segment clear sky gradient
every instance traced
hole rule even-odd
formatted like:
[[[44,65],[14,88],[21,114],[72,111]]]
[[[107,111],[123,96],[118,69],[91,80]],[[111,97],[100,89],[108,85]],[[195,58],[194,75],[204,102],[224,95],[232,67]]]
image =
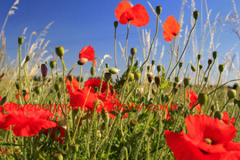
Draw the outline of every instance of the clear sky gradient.
[[[32,32],[36,31],[38,35],[46,25],[54,21],[45,37],[46,41],[51,40],[47,47],[48,52],[45,57],[51,54],[50,47],[55,50],[55,47],[60,45],[69,50],[64,56],[68,71],[77,62],[79,51],[85,46],[91,45],[94,47],[96,56],[98,56],[102,59],[105,54],[111,55],[112,59],[106,59],[103,63],[109,63],[110,67],[114,67],[114,31],[113,22],[117,20],[114,13],[116,7],[121,0],[73,0],[69,1],[65,0],[20,0],[14,15],[10,16],[5,28],[6,46],[6,53],[13,61],[17,55],[17,37],[21,36],[25,27],[29,27],[25,35],[26,39],[25,42],[28,42]],[[236,34],[235,34],[217,22],[216,27],[216,33],[214,37],[214,42],[218,41],[220,45],[217,50],[219,54],[217,63],[221,64],[223,59],[220,55],[224,56],[239,40]],[[158,5],[162,6],[162,12],[160,16],[162,23],[166,20],[168,16],[173,15],[179,22],[182,0],[170,0],[160,1],[152,0],[150,2],[154,8]],[[208,0],[208,10],[212,9],[210,20],[212,25],[217,14],[220,13],[219,18],[224,19],[228,13],[232,10],[233,6],[230,0]],[[165,45],[165,50],[161,65],[169,66],[170,56],[166,50],[170,50],[169,43],[164,41],[162,34],[162,27],[159,26],[157,54],[155,57],[158,63],[160,55],[162,51],[162,46]],[[151,41],[155,32],[156,20],[155,16],[148,4],[146,0],[132,0],[133,5],[138,4],[142,4],[147,10],[150,17],[149,25],[139,28],[140,34],[142,34],[142,29],[151,30]],[[136,27],[130,24],[130,30],[128,48],[128,52],[132,46],[138,49],[137,57],[139,57],[139,61],[143,61],[143,57]],[[123,25],[119,24],[117,31],[117,58],[119,66],[121,56],[121,51],[119,45],[119,41],[124,46],[126,37],[127,25]],[[180,46],[180,52],[183,48],[182,43],[183,43],[185,28],[187,24],[190,32],[191,5],[191,1],[189,0],[184,8],[184,23],[182,27],[183,31]],[[0,26],[2,26],[9,10],[15,0],[0,0]],[[201,32],[201,18],[200,16],[196,29],[198,44],[198,50],[200,50]],[[206,68],[207,60],[207,53],[210,40],[209,36],[203,51],[204,62],[202,62]],[[185,54],[185,69],[187,62],[193,59],[191,45],[191,42],[190,47]],[[91,64],[89,61],[83,68],[83,73],[89,73]],[[205,3],[203,3],[203,22],[206,23],[206,12]],[[196,10],[201,11],[201,1],[199,0],[195,3]],[[124,60],[122,59],[120,69],[122,71],[126,69]],[[240,50],[239,43],[234,50],[232,56]],[[79,74],[79,67],[76,67],[73,72],[75,75]],[[240,13],[240,3],[236,0],[236,6]],[[237,66],[235,57],[234,63]],[[223,32],[219,33],[222,28]],[[214,51],[211,47],[210,51]]]

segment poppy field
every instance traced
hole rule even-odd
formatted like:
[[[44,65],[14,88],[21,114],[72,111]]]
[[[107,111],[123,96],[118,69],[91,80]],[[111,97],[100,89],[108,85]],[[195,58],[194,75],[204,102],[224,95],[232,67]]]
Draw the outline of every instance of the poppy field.
[[[99,58],[92,45],[82,46],[80,50],[76,55],[77,62],[73,62],[72,68],[66,70],[65,63],[67,53],[63,46],[57,46],[52,51],[54,58],[41,63],[34,72],[42,74],[40,79],[34,79],[29,68],[36,59],[36,55],[28,54],[22,59],[24,50],[23,46],[26,42],[23,36],[18,37],[18,58],[14,63],[15,69],[6,67],[0,70],[1,95],[0,100],[0,159],[35,160],[131,160],[175,160],[240,160],[240,142],[239,126],[240,104],[238,83],[240,79],[234,79],[223,82],[228,63],[218,64],[219,55],[217,50],[212,52],[206,63],[202,63],[203,55],[199,53],[196,57],[195,63],[183,61],[184,56],[188,50],[201,14],[195,9],[192,13],[192,24],[181,49],[175,43],[183,27],[172,14],[160,25],[160,15],[164,13],[161,6],[153,6],[153,11],[156,16],[156,29],[152,40],[142,63],[138,62],[140,50],[128,44],[129,27],[143,27],[149,25],[149,14],[144,5],[138,4],[133,5],[128,1],[122,1],[116,6],[115,13],[116,20],[113,24],[114,34],[114,56],[115,67],[111,66]],[[169,42],[171,59],[168,66],[157,63],[151,56],[156,38],[160,36],[164,37],[164,41]],[[123,49],[123,54],[126,58],[126,68],[121,75],[116,62],[116,39],[118,35],[117,29],[119,25],[124,25],[127,29],[125,45]],[[4,65],[4,36],[1,32],[2,46],[0,50],[0,63]],[[91,75],[88,80],[81,80],[83,71],[88,69]],[[17,74],[17,79],[12,82],[7,78],[15,73]],[[209,80],[214,73],[216,83],[210,84]],[[80,73],[78,78],[71,73],[76,69]],[[97,76],[97,67],[101,68],[100,76]],[[62,66],[62,74],[58,70],[58,66]],[[91,63],[91,67],[87,68],[85,63]],[[11,8],[16,8],[17,0]],[[230,83],[237,84],[232,87]]]

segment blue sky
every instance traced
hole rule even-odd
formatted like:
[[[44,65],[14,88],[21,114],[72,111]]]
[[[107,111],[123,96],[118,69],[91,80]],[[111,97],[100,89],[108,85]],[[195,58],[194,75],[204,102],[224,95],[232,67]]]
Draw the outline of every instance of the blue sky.
[[[106,54],[112,55],[112,59],[107,59],[103,62],[110,64],[110,67],[114,67],[114,31],[113,22],[117,20],[114,13],[116,6],[119,4],[120,0],[106,0],[102,1],[92,0],[83,1],[77,0],[68,1],[64,0],[33,0],[20,0],[14,15],[10,16],[5,28],[6,46],[6,53],[13,61],[16,57],[17,53],[17,37],[21,36],[25,27],[29,27],[25,35],[27,43],[32,32],[36,31],[38,35],[46,25],[53,21],[54,22],[49,29],[45,39],[50,41],[46,49],[48,52],[45,57],[51,54],[50,47],[55,49],[55,47],[60,45],[69,50],[64,56],[64,59],[68,70],[77,62],[79,51],[85,46],[92,45],[95,50],[95,54],[101,58]],[[153,7],[161,5],[163,9],[160,18],[163,23],[166,20],[168,16],[173,15],[179,22],[179,17],[182,1],[180,0],[169,0],[165,1],[150,1]],[[236,35],[227,28],[223,28],[223,32],[220,34],[219,41],[220,45],[217,50],[219,54],[218,60],[220,65],[223,59],[219,55],[225,55],[239,40]],[[212,24],[218,12],[220,13],[219,18],[225,18],[226,16],[231,10],[233,6],[230,0],[224,1],[216,0],[208,1],[208,9],[212,9],[210,20]],[[156,19],[146,0],[132,0],[133,5],[138,4],[142,4],[147,10],[150,17],[150,21],[148,25],[140,28],[140,34],[142,29],[146,29],[151,30],[151,39],[153,38],[155,31]],[[169,66],[170,56],[166,51],[166,50],[170,50],[169,43],[165,42],[162,35],[162,29],[160,25],[160,31],[157,37],[159,42],[157,49],[156,62],[158,62],[159,55],[162,51],[162,45],[165,45],[165,51],[162,61],[162,65]],[[130,25],[130,30],[128,48],[128,52],[132,46],[138,49],[137,57],[139,57],[139,61],[143,60],[137,29],[136,27]],[[128,26],[119,24],[117,31],[117,57],[119,63],[122,55],[119,45],[119,41],[124,47],[127,27]],[[15,0],[0,0],[0,25],[1,27],[9,10]],[[186,25],[188,25],[188,31],[190,31],[191,5],[191,1],[189,0],[188,1],[184,8],[185,15],[182,35],[184,35]],[[200,48],[201,34],[201,22],[199,18],[196,29],[198,44],[198,48]],[[206,61],[202,63],[206,66],[208,45],[210,37],[209,36],[203,52],[203,56]],[[191,52],[188,50],[185,54],[185,66],[192,59]],[[214,37],[214,41],[218,41],[217,40],[222,24],[217,23],[216,28],[216,36]],[[83,68],[84,73],[89,73],[91,64],[89,61]],[[197,1],[195,6],[197,11],[201,11],[201,1]],[[203,2],[203,22],[206,22],[206,14],[205,5]],[[124,60],[122,60],[120,70],[124,71]],[[239,45],[233,50],[233,54],[240,50]],[[76,76],[79,72],[79,66],[73,72]],[[236,4],[238,11],[240,8],[240,3],[236,0]],[[182,39],[180,45],[182,49],[183,38]]]

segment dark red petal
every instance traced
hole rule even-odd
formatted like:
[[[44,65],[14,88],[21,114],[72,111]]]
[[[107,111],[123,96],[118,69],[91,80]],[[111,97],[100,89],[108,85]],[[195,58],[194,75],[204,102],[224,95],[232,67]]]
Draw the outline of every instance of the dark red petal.
[[[123,24],[127,24],[127,23],[130,19],[130,23],[133,22],[131,21],[135,19],[135,18],[133,13],[129,12],[124,12],[121,16],[119,20],[120,23]]]
[[[145,8],[141,5],[140,4],[136,4],[133,8],[132,6],[132,11],[135,17],[135,19],[131,20],[130,23],[131,24],[135,26],[140,27],[147,25],[149,22],[149,17],[148,13]]]
[[[131,6],[129,2],[127,1],[121,1],[118,5],[115,10],[115,15],[118,20],[119,20],[123,13],[130,10],[131,8]]]
[[[235,137],[236,133],[236,128],[232,125],[228,125],[224,123],[223,123],[218,119],[216,118],[214,119],[205,115],[195,115],[193,116],[191,115],[187,117],[186,116],[185,120],[188,132],[189,137],[190,137],[195,140],[200,142],[204,140],[204,138],[210,138],[213,142],[214,144],[227,143],[229,142]]]

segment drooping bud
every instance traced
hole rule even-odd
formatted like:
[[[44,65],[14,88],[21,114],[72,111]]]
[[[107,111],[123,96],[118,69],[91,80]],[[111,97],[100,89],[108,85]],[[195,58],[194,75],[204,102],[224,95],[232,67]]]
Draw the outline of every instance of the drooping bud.
[[[34,88],[34,92],[38,95],[39,95],[41,91],[41,87],[37,86]]]
[[[41,64],[41,68],[42,76],[45,77],[47,76],[47,72],[48,70],[45,64]]]
[[[199,12],[198,11],[194,11],[193,14],[194,19],[197,20],[199,16]]]
[[[224,65],[222,64],[221,63],[218,67],[220,73],[222,73],[224,70]]]
[[[180,69],[183,65],[183,62],[179,62],[179,67]]]
[[[50,66],[52,69],[55,68],[56,64],[56,61],[50,61]]]
[[[55,160],[63,160],[63,155],[60,153],[56,153],[54,154],[52,159]]]
[[[213,59],[216,59],[218,54],[218,52],[217,51],[213,51]]]
[[[161,77],[159,76],[155,76],[155,82],[157,86],[158,88],[161,83]]]
[[[109,63],[107,63],[105,64],[106,68],[109,68]]]
[[[134,73],[134,78],[137,82],[140,78],[141,76],[141,73],[137,71],[135,72]]]
[[[68,78],[71,83],[73,79],[73,75],[71,73],[69,76],[68,74]]]
[[[61,46],[59,46],[55,48],[55,51],[57,55],[61,58],[63,57],[64,53],[64,48]]]
[[[129,81],[133,81],[134,79],[134,74],[131,72],[129,72],[128,79]]]
[[[152,60],[152,67],[155,63],[155,60]]]
[[[160,72],[162,67],[161,65],[157,65],[157,71]]]
[[[15,84],[18,91],[20,89],[20,85],[17,81]]]
[[[118,26],[118,21],[114,21],[114,27],[117,28]]]
[[[156,12],[159,16],[161,14],[162,8],[161,6],[156,6]]]
[[[131,126],[129,127],[133,127],[138,124],[138,121],[135,119],[133,119],[131,120],[129,125]]]
[[[208,98],[206,93],[200,92],[198,98],[198,100],[201,106],[202,106],[207,102]]]
[[[180,78],[178,77],[176,77],[174,78],[175,82],[179,82]]]
[[[200,60],[202,55],[200,54],[198,54],[197,58],[198,56],[198,60]]]
[[[86,58],[82,58],[78,60],[78,64],[81,65],[83,65],[87,63],[88,61],[88,59]]]
[[[190,83],[190,78],[184,78],[184,86],[187,87]]]
[[[151,67],[150,66],[149,64],[147,67],[147,71],[149,72]]]
[[[203,67],[203,65],[200,64],[199,67],[200,71]]]
[[[131,48],[130,52],[133,57],[136,53],[137,51],[137,49],[133,47],[134,48]]]
[[[116,68],[110,68],[109,71],[111,74],[118,74],[120,70]]]
[[[92,66],[90,70],[91,75],[94,76],[96,74],[96,70],[94,66]]]
[[[107,72],[104,74],[104,78],[107,80],[105,81],[109,81],[111,78],[111,73]]]
[[[25,63],[27,63],[31,58],[28,54],[25,59]]]
[[[196,70],[196,69],[191,63],[191,69],[194,73]]]
[[[228,98],[231,99],[236,97],[236,90],[232,89],[229,89],[227,93]]]
[[[210,66],[212,64],[213,60],[211,59],[208,60],[208,65]]]
[[[18,44],[21,45],[22,45],[24,41],[24,37],[18,37]]]
[[[57,91],[59,91],[61,87],[61,83],[55,83],[54,85],[54,89]]]
[[[223,116],[223,113],[220,111],[216,111],[214,114],[214,118],[219,118],[217,119],[222,120]]]

